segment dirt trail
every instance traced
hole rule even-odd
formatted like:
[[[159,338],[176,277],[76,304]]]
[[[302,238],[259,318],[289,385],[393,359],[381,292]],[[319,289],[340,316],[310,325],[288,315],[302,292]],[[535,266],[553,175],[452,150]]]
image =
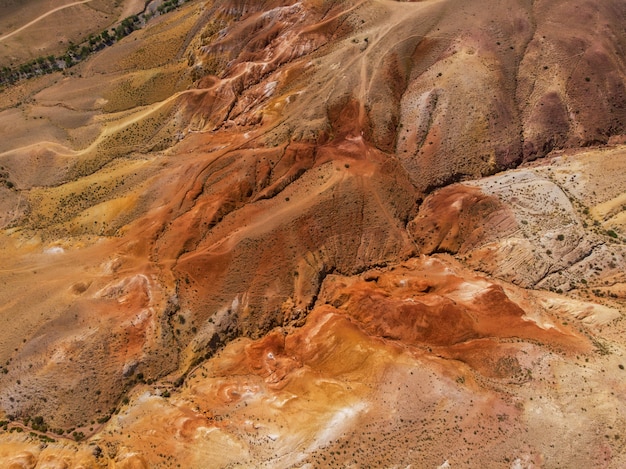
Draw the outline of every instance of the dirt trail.
[[[43,14],[21,27],[1,37],[0,38],[0,42],[20,32],[38,22],[44,18],[58,11],[77,5],[87,3],[93,0],[83,0],[75,2],[55,8]]]
[[[0,157],[18,152],[24,152],[44,148],[49,151],[61,156],[78,156],[86,154],[92,151],[107,137],[149,116],[178,98],[183,95],[188,94],[201,94],[206,92],[206,89],[192,89],[178,92],[162,101],[157,102],[138,109],[136,112],[121,118],[116,121],[115,116],[108,115],[104,115],[109,121],[102,124],[103,129],[90,145],[82,149],[76,150],[60,143],[49,141],[42,141],[9,150],[5,152],[0,152]],[[120,114],[127,114],[123,112]]]

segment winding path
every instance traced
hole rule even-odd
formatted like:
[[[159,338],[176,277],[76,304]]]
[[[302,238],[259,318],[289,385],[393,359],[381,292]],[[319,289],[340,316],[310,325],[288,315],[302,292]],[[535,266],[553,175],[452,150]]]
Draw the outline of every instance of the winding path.
[[[44,18],[58,11],[77,5],[87,3],[93,0],[83,0],[75,2],[55,8],[41,15],[28,23],[13,31],[5,35],[0,37],[0,42],[20,32],[38,22]]]

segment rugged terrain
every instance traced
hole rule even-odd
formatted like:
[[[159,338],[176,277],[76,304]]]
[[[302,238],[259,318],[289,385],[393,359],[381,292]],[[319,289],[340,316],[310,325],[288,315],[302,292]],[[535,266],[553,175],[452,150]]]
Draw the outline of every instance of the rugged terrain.
[[[506,0],[492,3],[462,0],[392,1],[214,1],[189,1],[73,67],[16,83],[0,91],[0,362],[0,466],[15,468],[100,467],[130,468],[167,467],[623,467],[626,463],[626,323],[626,54],[626,8],[621,1]],[[51,11],[46,1],[9,4],[0,29],[5,35]],[[142,4],[94,0],[80,5],[108,12],[99,29],[142,9]],[[55,11],[1,42],[26,40],[19,60],[28,60],[45,47],[23,35],[31,27],[55,24]],[[96,30],[65,31],[79,42]]]

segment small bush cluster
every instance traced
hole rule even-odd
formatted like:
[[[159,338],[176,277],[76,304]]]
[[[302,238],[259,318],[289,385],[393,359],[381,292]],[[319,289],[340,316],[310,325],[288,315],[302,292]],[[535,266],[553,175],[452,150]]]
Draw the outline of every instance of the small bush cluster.
[[[120,40],[134,31],[141,28],[154,14],[145,12],[139,15],[134,15],[124,19],[121,23],[111,30],[107,29],[96,35],[90,35],[88,39],[78,45],[70,43],[65,53],[59,56],[51,55],[46,57],[42,56],[15,67],[3,66],[0,70],[0,87],[13,84],[20,80],[31,78],[70,68],[86,58],[92,53],[105,48]],[[173,10],[188,0],[167,0],[157,8],[159,14],[164,14]]]
[[[165,2],[160,5],[157,9],[159,13],[164,14],[169,12],[177,8],[180,4],[184,3],[184,0],[183,1],[179,0],[166,0]]]

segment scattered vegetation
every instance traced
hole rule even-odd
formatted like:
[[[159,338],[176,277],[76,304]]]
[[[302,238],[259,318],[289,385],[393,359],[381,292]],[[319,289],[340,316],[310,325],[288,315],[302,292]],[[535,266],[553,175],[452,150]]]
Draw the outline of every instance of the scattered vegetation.
[[[32,429],[44,433],[48,431],[48,427],[46,423],[44,422],[44,418],[41,416],[37,416],[32,419],[31,426]]]
[[[6,171],[4,167],[0,167],[0,186],[2,186],[3,185],[9,189],[13,189],[15,187],[13,182],[9,180],[9,173]]]
[[[608,345],[598,339],[594,338],[590,339],[595,347],[596,347],[594,351],[600,355],[608,355],[611,353],[609,348]]]
[[[182,4],[186,0],[167,0],[161,4],[157,9],[157,10],[160,14],[164,14],[169,12],[175,9]]]
[[[101,50],[119,41],[134,31],[142,28],[154,15],[145,11],[141,14],[128,17],[111,30],[107,29],[96,35],[91,35],[81,44],[70,43],[65,53],[59,56],[51,55],[46,57],[40,56],[26,63],[13,67],[3,66],[0,70],[0,87],[11,85],[19,81],[67,69],[86,59],[91,54]],[[168,13],[189,0],[168,0],[157,8],[158,15]]]

